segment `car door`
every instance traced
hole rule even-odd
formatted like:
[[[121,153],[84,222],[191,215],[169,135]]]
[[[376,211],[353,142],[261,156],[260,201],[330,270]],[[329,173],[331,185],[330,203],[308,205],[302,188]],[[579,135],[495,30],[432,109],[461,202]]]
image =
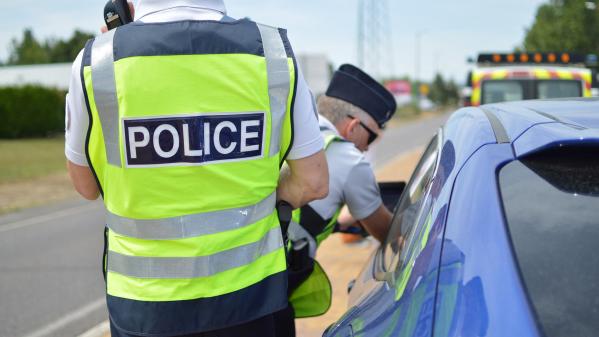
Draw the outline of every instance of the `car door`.
[[[416,262],[425,250],[427,239],[433,227],[433,212],[434,198],[431,192],[439,163],[442,135],[440,131],[428,144],[395,210],[391,229],[385,244],[378,249],[371,261],[371,268],[366,268],[350,294],[350,303],[355,305],[346,316],[346,322],[341,324],[326,336],[347,336],[343,334],[334,334],[349,330],[343,324],[350,325],[351,336],[415,336],[424,330],[431,330],[434,298],[431,285],[436,282],[436,275],[427,275],[428,270]],[[421,283],[425,288],[415,287],[415,281]],[[427,310],[422,310],[423,306],[429,306]]]

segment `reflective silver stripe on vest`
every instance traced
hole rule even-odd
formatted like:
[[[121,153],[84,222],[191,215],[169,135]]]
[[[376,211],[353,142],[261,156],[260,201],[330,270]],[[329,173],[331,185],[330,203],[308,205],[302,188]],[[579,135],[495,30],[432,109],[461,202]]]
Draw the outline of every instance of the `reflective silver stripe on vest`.
[[[112,272],[131,277],[140,278],[163,279],[186,279],[211,276],[235,268],[250,264],[258,259],[283,247],[283,242],[280,228],[276,227],[268,232],[260,241],[207,256],[195,257],[169,258],[129,256],[109,251],[107,258],[107,269]]]
[[[121,167],[121,162],[119,140],[119,116],[114,67],[113,41],[116,28],[97,37],[93,43],[92,47],[91,58],[92,82],[95,105],[98,111],[103,133],[108,163],[116,166]]]
[[[107,211],[107,226],[116,233],[121,235],[140,239],[155,240],[166,240],[181,239],[224,232],[237,229],[254,223],[272,214],[275,208],[276,200],[276,194],[274,193],[267,198],[252,206],[243,207],[212,212],[189,215],[179,217],[153,220],[137,220],[118,216]]]
[[[282,127],[286,112],[291,83],[288,59],[283,41],[277,28],[259,24],[258,26],[262,39],[265,57],[267,65],[270,106],[272,120],[271,127],[270,156],[276,155],[280,150]]]

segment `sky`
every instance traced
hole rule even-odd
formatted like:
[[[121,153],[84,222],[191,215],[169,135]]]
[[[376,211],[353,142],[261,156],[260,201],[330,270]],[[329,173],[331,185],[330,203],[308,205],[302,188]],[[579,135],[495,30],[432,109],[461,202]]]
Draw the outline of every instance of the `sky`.
[[[424,1],[402,0],[389,0],[392,46],[386,48],[386,55],[392,55],[393,62],[386,66],[388,77],[399,76],[416,76],[417,39],[419,43],[420,65],[417,77],[423,80],[431,80],[436,72],[463,83],[469,68],[466,59],[484,51],[508,52],[522,44],[526,29],[532,25],[537,8],[547,0],[432,0]],[[326,54],[335,67],[345,63],[357,63],[358,0],[225,0],[229,15],[237,18],[247,16],[256,21],[286,28],[296,54],[312,53]],[[77,28],[92,32],[99,32],[99,27],[103,24],[102,15],[105,0],[55,0],[51,1],[29,0],[0,0],[0,8],[3,18],[0,22],[0,60],[7,60],[9,43],[13,38],[21,36],[23,29],[32,28],[36,37],[41,40],[50,37],[67,38]]]

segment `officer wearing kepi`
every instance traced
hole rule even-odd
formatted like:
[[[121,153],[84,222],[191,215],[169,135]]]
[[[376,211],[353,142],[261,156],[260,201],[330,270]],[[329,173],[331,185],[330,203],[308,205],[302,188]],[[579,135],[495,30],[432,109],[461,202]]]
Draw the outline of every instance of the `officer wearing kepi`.
[[[331,300],[331,288],[328,278],[319,264],[314,260],[317,248],[333,231],[342,207],[346,205],[354,218],[372,235],[381,242],[385,240],[392,218],[392,214],[383,203],[373,170],[363,154],[369,146],[380,134],[383,127],[396,111],[396,103],[392,94],[366,73],[354,66],[346,64],[341,66],[335,73],[325,95],[319,98],[318,105],[320,129],[325,141],[325,150],[330,174],[329,195],[324,199],[314,201],[294,212],[293,221],[289,229],[289,236],[291,243],[289,248],[290,262],[290,307],[277,314],[277,336],[295,336],[294,318],[317,316],[327,311]]]
[[[107,32],[89,41],[75,61],[67,102],[66,156],[70,175],[76,189],[87,199],[96,199],[101,193],[106,209],[104,271],[112,336],[274,336],[274,314],[288,305],[285,249],[277,209],[296,208],[327,194],[328,174],[323,145],[310,93],[298,67],[285,30],[256,23],[248,19],[236,20],[227,16],[223,0],[139,0],[135,5],[135,21]],[[287,169],[279,171],[284,161]]]

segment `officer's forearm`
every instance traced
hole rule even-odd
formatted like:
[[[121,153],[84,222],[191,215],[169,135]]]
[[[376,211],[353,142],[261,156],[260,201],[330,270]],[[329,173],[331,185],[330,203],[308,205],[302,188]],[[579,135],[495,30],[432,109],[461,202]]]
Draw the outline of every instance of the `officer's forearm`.
[[[100,194],[98,186],[96,181],[89,167],[81,166],[75,164],[67,160],[67,166],[70,178],[74,187],[79,193],[83,197],[88,200],[96,200]]]
[[[379,241],[379,242],[384,243],[390,228],[390,226],[392,219],[392,213],[382,204],[373,214],[364,219],[360,220],[360,222],[366,230],[369,233]]]
[[[287,161],[288,166],[282,169],[277,190],[277,199],[289,202],[294,208],[298,208],[306,204],[311,201],[324,198],[328,195],[329,178],[326,158],[322,150],[311,156],[297,160],[291,160]]]

